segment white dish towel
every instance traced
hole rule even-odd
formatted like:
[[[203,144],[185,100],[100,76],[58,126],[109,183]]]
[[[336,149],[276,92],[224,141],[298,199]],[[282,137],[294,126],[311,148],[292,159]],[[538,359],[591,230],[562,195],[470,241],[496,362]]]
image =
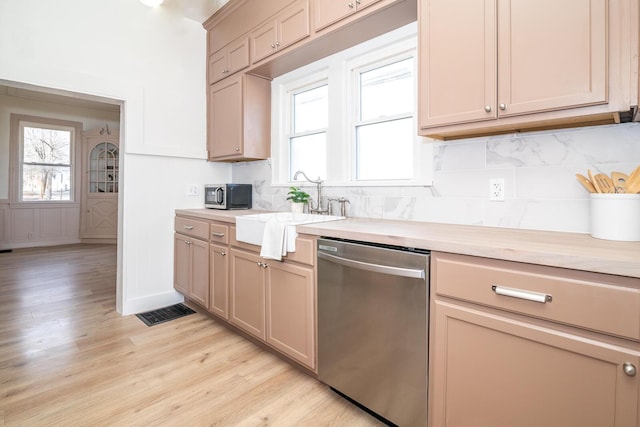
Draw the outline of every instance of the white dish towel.
[[[280,261],[287,253],[287,249],[286,244],[287,240],[287,222],[280,221],[276,218],[270,218],[265,224],[260,255],[265,258],[272,259]]]

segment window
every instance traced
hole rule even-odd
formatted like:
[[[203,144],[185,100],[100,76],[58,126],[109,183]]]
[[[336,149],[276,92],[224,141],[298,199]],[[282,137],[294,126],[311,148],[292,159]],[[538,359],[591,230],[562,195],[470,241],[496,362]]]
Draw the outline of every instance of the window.
[[[432,170],[432,148],[417,136],[416,113],[417,104],[416,63],[416,25],[410,25],[274,79],[272,83],[272,142],[273,185],[289,185],[296,171],[302,170],[312,179],[319,177],[331,185],[377,186],[430,185]]]
[[[75,140],[82,124],[35,117],[12,115],[12,134],[13,148],[17,161],[15,170],[12,174],[12,200],[16,202],[48,203],[57,202],[67,203],[76,201],[76,174],[74,165],[76,145]]]
[[[355,180],[410,180],[413,176],[413,149],[416,130],[414,124],[415,96],[414,55],[402,59],[392,58],[388,64],[382,65],[377,62],[371,66],[353,70],[357,81],[356,88],[358,96],[355,98],[357,109],[355,124]]]
[[[290,157],[289,178],[291,181],[296,171],[303,170],[311,177],[326,177],[326,148],[329,104],[328,103],[328,85],[324,83],[319,86],[306,87],[291,93],[291,103],[292,107],[290,135],[288,139]]]

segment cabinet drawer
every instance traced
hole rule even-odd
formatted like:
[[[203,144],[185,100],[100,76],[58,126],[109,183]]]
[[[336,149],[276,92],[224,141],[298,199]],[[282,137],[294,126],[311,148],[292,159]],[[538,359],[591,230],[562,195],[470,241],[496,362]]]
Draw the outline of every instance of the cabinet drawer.
[[[175,231],[179,233],[191,236],[197,238],[205,240],[209,240],[209,223],[205,221],[201,221],[183,217],[175,217]]]
[[[630,278],[578,271],[498,260],[451,254],[433,253],[432,258],[432,281],[437,295],[454,298],[523,314],[633,339],[640,340],[640,279]],[[516,296],[499,295],[506,288],[507,293],[515,291]],[[535,302],[525,298],[539,298],[543,302]]]
[[[293,261],[310,265],[315,265],[316,254],[315,253],[315,240],[311,237],[296,237],[296,252],[290,252],[283,258],[283,261]],[[231,226],[229,231],[230,237],[230,245],[245,249],[251,251],[259,253],[262,248],[259,246],[237,241],[236,238],[236,227]]]
[[[313,238],[303,237],[296,237],[296,252],[289,252],[285,258],[285,259],[289,261],[293,261],[309,265],[315,265],[315,241]]]
[[[225,244],[229,244],[229,226],[227,225],[216,223],[211,223],[210,232],[210,241]]]

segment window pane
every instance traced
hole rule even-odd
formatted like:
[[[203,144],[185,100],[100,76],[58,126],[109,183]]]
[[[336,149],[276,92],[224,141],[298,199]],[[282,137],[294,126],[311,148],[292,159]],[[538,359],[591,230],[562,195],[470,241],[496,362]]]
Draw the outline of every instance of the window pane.
[[[304,132],[322,129],[326,129],[328,122],[328,86],[324,85],[313,89],[298,93],[293,96],[293,132],[296,134]]]
[[[356,158],[356,180],[385,180],[410,179],[413,175],[413,143],[415,131],[412,118],[385,122],[357,127]]]
[[[30,163],[37,163],[60,164],[69,165],[71,162],[71,132],[62,130],[48,129],[29,127],[24,126],[23,162]]]
[[[289,179],[293,181],[293,176],[297,170],[302,170],[311,179],[315,179],[319,177],[326,180],[326,132],[316,134],[290,138],[290,162]]]
[[[67,201],[71,200],[71,168],[63,166],[23,165],[23,182],[22,201]]]
[[[364,121],[411,112],[414,110],[413,57],[366,72],[360,73],[360,120]]]

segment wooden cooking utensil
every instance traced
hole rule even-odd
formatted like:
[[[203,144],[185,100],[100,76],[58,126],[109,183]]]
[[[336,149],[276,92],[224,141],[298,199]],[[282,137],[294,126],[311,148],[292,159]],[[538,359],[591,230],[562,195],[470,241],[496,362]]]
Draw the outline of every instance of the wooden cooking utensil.
[[[603,193],[615,193],[615,187],[613,182],[610,177],[601,173],[597,173],[594,178],[595,180],[594,182],[597,188]]]
[[[640,193],[640,166],[634,170],[628,177],[627,182],[626,180],[627,188],[627,192],[633,194]]]
[[[589,179],[584,176],[580,174],[576,174],[576,177],[581,184],[591,193],[595,193],[597,192],[593,184]]]
[[[599,188],[598,184],[595,179],[590,169],[588,169],[588,174],[589,178],[595,189],[597,193],[602,193],[601,189]]]
[[[626,193],[627,191],[627,183],[628,177],[625,173],[617,172],[613,171],[615,172],[611,172],[611,178],[613,182],[616,191],[614,192],[619,193]]]

